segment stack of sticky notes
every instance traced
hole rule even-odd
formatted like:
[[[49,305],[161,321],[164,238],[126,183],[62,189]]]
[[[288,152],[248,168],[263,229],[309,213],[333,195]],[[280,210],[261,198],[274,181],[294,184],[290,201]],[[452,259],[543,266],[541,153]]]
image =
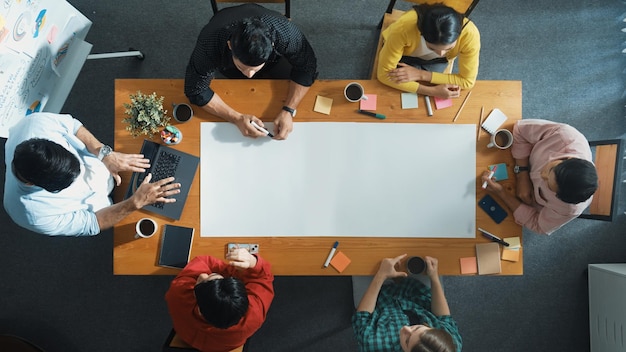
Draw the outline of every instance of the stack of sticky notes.
[[[498,164],[489,165],[489,170],[491,171],[496,167],[497,167],[493,177],[494,177],[496,181],[508,180],[508,174],[507,167],[506,163],[500,163]]]
[[[330,265],[334,267],[339,273],[343,272],[347,266],[351,263],[351,260],[342,252],[341,251],[337,251],[337,252],[334,256],[330,262]]]
[[[505,242],[509,243],[509,247],[503,247],[502,256],[502,260],[505,260],[515,262],[519,261],[521,249],[520,237],[509,237],[507,238],[502,238]]]
[[[478,275],[497,274],[501,272],[500,249],[500,244],[496,242],[486,243],[476,244],[476,254],[478,270]]]
[[[472,274],[476,274],[478,273],[477,262],[477,258],[475,257],[463,257],[465,258],[460,258],[460,260],[461,274],[465,275]]]
[[[333,99],[317,95],[313,111],[321,113],[323,114],[330,115],[331,107],[332,107]]]

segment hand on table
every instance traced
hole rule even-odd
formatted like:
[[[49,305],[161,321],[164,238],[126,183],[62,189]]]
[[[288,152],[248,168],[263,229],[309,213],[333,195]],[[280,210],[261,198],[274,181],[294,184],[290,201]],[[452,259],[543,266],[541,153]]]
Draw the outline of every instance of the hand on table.
[[[133,202],[138,210],[146,205],[158,202],[168,203],[172,203],[176,201],[176,199],[167,197],[180,193],[180,183],[174,183],[174,177],[167,178],[151,183],[152,175],[150,172],[144,179],[143,181],[132,196]]]
[[[141,154],[128,154],[117,152],[113,152],[102,159],[103,164],[105,165],[111,174],[115,181],[117,186],[119,186],[121,182],[121,177],[118,173],[123,171],[140,172],[145,172],[146,169],[150,167],[150,161]]]
[[[452,98],[459,98],[461,90],[458,85],[446,84],[436,85],[431,87],[434,92],[435,93],[429,94],[436,97],[447,99]]]
[[[226,255],[226,259],[228,260],[230,265],[240,269],[254,268],[257,263],[257,257],[251,254],[247,249],[241,248],[232,248]]]
[[[438,278],[438,259],[429,256],[425,256],[424,261],[425,259],[426,267],[426,275],[432,280],[435,278],[439,279]]]
[[[401,277],[406,277],[407,273],[403,271],[397,271],[395,266],[407,256],[407,254],[403,254],[394,258],[386,258],[382,260],[378,270],[376,274],[378,276],[382,279],[396,278]]]
[[[293,118],[291,114],[287,111],[281,110],[278,115],[274,121],[274,129],[273,133],[275,137],[274,138],[278,140],[282,140],[286,139],[288,135],[292,132],[293,128]]]
[[[251,123],[253,121],[260,126],[264,127],[263,123],[260,119],[253,115],[242,114],[239,119],[234,122],[244,137],[245,136],[251,138],[263,137],[266,135],[264,132],[260,131],[254,127]]]
[[[501,192],[503,189],[503,187],[495,181],[493,177],[489,177],[491,172],[489,171],[485,171],[482,176],[481,179],[483,183],[486,182],[487,186],[486,190],[490,192]]]

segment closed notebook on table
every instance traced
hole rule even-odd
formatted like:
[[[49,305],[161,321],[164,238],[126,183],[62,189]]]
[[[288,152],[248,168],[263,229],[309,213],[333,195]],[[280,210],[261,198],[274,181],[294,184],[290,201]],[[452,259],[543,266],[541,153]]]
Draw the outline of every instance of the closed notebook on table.
[[[192,228],[166,224],[164,225],[158,262],[158,265],[161,266],[181,269],[185,267],[189,260],[193,238],[195,230]]]
[[[487,243],[476,244],[476,253],[478,270],[478,274],[481,275],[496,274],[501,273],[500,250],[500,244],[493,242]]]

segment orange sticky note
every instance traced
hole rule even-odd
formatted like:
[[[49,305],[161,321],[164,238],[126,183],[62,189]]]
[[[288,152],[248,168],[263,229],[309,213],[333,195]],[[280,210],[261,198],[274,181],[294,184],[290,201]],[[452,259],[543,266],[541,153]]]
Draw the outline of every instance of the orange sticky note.
[[[519,261],[519,257],[520,253],[519,249],[515,250],[506,248],[504,248],[502,252],[502,260],[505,260],[515,262]]]
[[[476,257],[467,257],[463,258],[460,258],[461,274],[477,274],[478,270],[477,269],[477,262]]]
[[[343,252],[339,251],[338,250],[330,263],[339,273],[343,272],[347,266],[351,263],[351,261]]]
[[[361,100],[360,103],[360,109],[363,110],[375,111],[377,106],[377,95],[375,94],[364,94],[367,98],[367,100]]]

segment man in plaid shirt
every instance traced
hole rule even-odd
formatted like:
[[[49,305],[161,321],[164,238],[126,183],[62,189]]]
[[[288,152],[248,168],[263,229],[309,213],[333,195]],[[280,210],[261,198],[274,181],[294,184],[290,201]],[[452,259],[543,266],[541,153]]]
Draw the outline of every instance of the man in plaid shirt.
[[[432,282],[430,289],[416,279],[403,279],[398,282],[384,284],[387,279],[406,278],[407,273],[396,270],[396,265],[406,257],[406,254],[393,258],[383,259],[377,272],[357,308],[352,320],[353,327],[361,352],[377,351],[416,351],[461,352],[462,342],[456,323],[452,318],[438,274],[438,260],[431,257],[425,257],[426,273]]]

